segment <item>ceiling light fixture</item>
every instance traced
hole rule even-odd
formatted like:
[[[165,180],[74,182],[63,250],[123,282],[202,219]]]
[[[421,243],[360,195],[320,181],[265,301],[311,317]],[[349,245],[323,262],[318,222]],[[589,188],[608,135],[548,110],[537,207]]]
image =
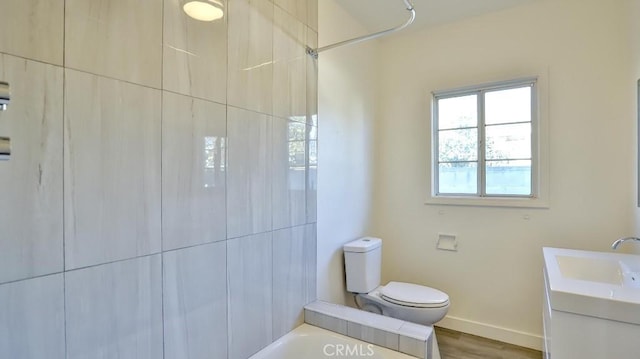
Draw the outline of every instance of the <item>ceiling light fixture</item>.
[[[191,17],[197,20],[204,21],[214,21],[219,19],[224,16],[223,5],[219,1],[213,0],[200,0],[196,1],[191,1],[185,4],[183,7],[184,12]]]

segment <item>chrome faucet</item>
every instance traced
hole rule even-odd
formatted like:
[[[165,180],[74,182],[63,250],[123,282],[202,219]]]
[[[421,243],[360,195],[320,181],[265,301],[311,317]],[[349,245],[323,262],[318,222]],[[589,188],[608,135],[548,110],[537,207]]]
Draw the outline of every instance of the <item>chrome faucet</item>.
[[[616,250],[620,244],[624,243],[626,241],[630,240],[639,241],[640,243],[640,238],[636,237],[623,237],[625,238],[616,239],[618,240],[614,241],[611,247],[614,250]]]

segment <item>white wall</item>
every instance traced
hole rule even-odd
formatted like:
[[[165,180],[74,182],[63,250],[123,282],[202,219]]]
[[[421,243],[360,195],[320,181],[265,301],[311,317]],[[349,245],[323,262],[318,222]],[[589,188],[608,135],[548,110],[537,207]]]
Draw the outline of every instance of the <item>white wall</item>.
[[[321,52],[319,60],[319,119],[318,220],[318,299],[339,303],[346,303],[344,279],[344,267],[342,253],[342,245],[365,234],[370,220],[372,193],[373,130],[375,95],[375,43],[367,43]],[[333,0],[321,0],[319,4],[319,41],[322,46],[357,36],[366,31]]]
[[[373,233],[383,238],[383,278],[415,282],[440,288],[450,295],[452,304],[448,318],[440,323],[444,326],[531,347],[539,347],[541,331],[542,247],[548,246],[607,251],[614,238],[629,234],[633,229],[633,215],[634,119],[630,104],[630,82],[629,20],[624,2],[595,0],[542,0],[535,3],[414,33],[381,43],[379,107]],[[524,75],[545,75],[549,81],[550,163],[551,208],[544,210],[426,205],[429,134],[430,92],[435,90],[511,78]],[[436,251],[435,244],[438,232],[457,234],[459,242],[458,253]]]

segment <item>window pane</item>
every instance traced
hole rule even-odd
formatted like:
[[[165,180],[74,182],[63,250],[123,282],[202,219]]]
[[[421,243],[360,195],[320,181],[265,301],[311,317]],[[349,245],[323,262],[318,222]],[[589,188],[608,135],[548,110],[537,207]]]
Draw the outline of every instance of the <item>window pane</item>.
[[[438,156],[439,162],[458,161],[477,161],[477,128],[472,129],[454,130],[439,131],[438,137],[439,151]]]
[[[440,130],[445,129],[449,129],[469,127],[477,127],[477,95],[471,95],[448,98],[438,100],[438,127]]]
[[[531,121],[531,86],[505,90],[493,91],[485,93],[485,124],[491,124],[521,122],[526,122]]]
[[[522,123],[524,124],[500,125],[492,125],[485,128],[486,141],[485,148],[487,160],[508,159],[531,159],[531,123]]]
[[[471,163],[443,163],[439,165],[439,194],[477,194],[477,163],[473,162]]]
[[[486,193],[489,195],[522,195],[526,196],[531,195],[531,160],[525,161],[486,161]]]

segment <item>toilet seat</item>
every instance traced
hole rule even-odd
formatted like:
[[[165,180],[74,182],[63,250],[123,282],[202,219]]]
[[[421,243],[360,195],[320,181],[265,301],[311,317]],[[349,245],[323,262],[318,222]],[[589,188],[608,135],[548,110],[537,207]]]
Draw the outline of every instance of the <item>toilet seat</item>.
[[[382,299],[395,304],[405,306],[420,308],[441,308],[449,305],[449,298],[447,294],[436,289],[416,284],[399,282],[390,282],[385,286],[379,289]]]

